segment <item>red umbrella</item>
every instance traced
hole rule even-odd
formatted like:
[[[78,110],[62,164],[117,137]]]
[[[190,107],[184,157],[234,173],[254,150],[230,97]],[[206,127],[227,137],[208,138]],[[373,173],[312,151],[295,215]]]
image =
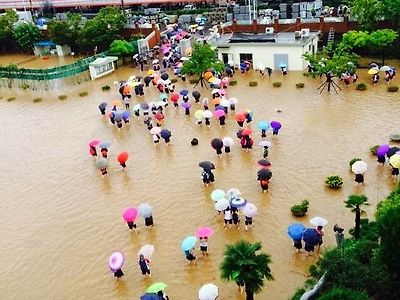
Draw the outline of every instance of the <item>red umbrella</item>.
[[[235,114],[235,120],[239,122],[244,122],[246,119],[246,115],[243,113],[239,113]]]
[[[117,158],[119,163],[125,163],[128,159],[129,155],[128,152],[123,152],[119,153]]]
[[[245,128],[244,130],[243,128],[242,134],[241,132],[242,136],[250,136],[248,135],[252,134],[252,132],[250,128]]]
[[[177,102],[179,99],[180,95],[176,93],[172,93],[174,94],[171,94],[170,100],[173,102]]]
[[[164,119],[164,115],[161,113],[159,112],[155,114],[154,117],[156,120],[160,121]]]
[[[100,142],[100,140],[94,139],[95,140],[91,140],[88,145],[90,147],[96,147]]]

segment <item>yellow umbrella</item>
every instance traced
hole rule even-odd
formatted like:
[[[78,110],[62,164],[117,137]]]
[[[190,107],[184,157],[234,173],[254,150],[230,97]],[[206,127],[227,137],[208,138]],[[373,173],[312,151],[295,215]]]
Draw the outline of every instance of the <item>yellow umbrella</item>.
[[[139,84],[139,82],[135,81],[129,81],[128,84],[133,88]]]
[[[395,155],[391,156],[389,161],[391,165],[395,168],[400,168],[400,154],[393,154]]]
[[[132,81],[135,80],[136,76],[134,75],[133,75],[129,77],[128,80],[128,81]]]
[[[213,77],[210,77],[207,81],[210,83],[212,83],[216,78],[212,76]]]
[[[156,72],[154,70],[150,69],[147,71],[147,75],[152,75]]]
[[[374,68],[370,69],[368,72],[368,74],[373,75],[377,74],[378,72],[379,74],[379,70],[378,70]]]

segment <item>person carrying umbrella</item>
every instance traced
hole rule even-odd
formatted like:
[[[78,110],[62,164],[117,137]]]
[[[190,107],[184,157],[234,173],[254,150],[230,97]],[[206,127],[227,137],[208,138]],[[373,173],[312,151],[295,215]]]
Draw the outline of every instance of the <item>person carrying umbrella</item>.
[[[302,240],[302,234],[305,228],[305,227],[303,224],[299,223],[292,223],[288,228],[288,233],[289,237],[293,240],[293,246],[296,250],[296,253],[301,251],[302,247],[303,249]]]
[[[108,264],[111,271],[113,272],[115,278],[116,277],[118,279],[124,276],[125,275],[122,270],[123,265],[125,260],[124,254],[121,252],[117,251],[110,256]]]
[[[145,258],[142,253],[141,255],[140,253],[139,257],[138,264],[143,276],[146,276],[151,277],[150,269],[149,265],[151,262],[150,260]]]
[[[202,179],[205,186],[208,187],[209,184],[214,182],[215,179],[211,169],[203,169],[202,175]]]
[[[170,142],[171,134],[172,133],[168,130],[166,129],[162,129],[164,130],[161,130],[160,134],[161,136],[164,140],[166,145],[168,146]]]
[[[269,188],[269,184],[270,180],[272,177],[272,172],[268,169],[264,169],[266,168],[259,170],[257,174],[257,180],[260,182],[260,186],[264,193],[266,193],[267,192]]]
[[[109,114],[110,122],[113,124],[115,124],[115,116],[113,112],[110,112]]]
[[[199,241],[200,249],[202,253],[202,255],[208,255],[207,250],[208,252],[208,238],[206,237],[199,237]]]
[[[102,102],[104,103],[101,103],[98,107],[100,111],[102,116],[105,116],[106,112],[107,103],[106,102]]]

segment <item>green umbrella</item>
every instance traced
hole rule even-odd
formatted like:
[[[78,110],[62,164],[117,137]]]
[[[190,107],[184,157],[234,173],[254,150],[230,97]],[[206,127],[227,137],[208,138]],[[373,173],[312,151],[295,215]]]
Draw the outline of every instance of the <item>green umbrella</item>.
[[[145,291],[148,293],[156,293],[160,291],[163,291],[167,286],[168,285],[162,282],[158,282],[153,284]]]

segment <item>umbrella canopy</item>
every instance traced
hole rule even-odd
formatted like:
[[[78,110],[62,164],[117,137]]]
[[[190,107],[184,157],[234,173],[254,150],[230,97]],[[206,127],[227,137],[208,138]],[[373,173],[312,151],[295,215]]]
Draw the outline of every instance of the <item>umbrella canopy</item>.
[[[257,125],[258,129],[263,130],[269,130],[267,129],[271,126],[270,125],[268,122],[264,121],[259,121]]]
[[[328,224],[328,222],[325,218],[319,217],[315,217],[310,220],[310,224],[314,225],[315,226],[324,226]]]
[[[370,75],[374,75],[379,73],[379,69],[375,68],[373,68],[369,70],[368,73]]]
[[[307,228],[303,231],[302,235],[303,239],[306,243],[311,245],[314,246],[318,244],[320,240],[320,235],[318,231],[314,228]]]
[[[215,209],[219,211],[222,211],[228,208],[229,206],[230,208],[230,203],[227,199],[223,198],[221,199],[219,199],[215,204]]]
[[[97,145],[101,148],[108,148],[112,145],[111,144],[110,142],[102,142]]]
[[[245,113],[239,113],[235,114],[235,120],[239,122],[244,122],[246,120],[246,116]]]
[[[232,188],[228,190],[227,190],[226,194],[230,196],[230,198],[234,198],[240,196],[241,194],[240,190],[236,188]]]
[[[351,169],[354,174],[363,174],[367,169],[367,164],[363,161],[357,161],[352,165]]]
[[[212,148],[217,149],[222,149],[223,145],[223,141],[222,140],[218,138],[214,138],[211,142],[211,144]]]
[[[221,101],[222,100],[218,97],[213,99],[212,100],[212,104],[215,105],[219,105]]]
[[[391,147],[388,151],[386,155],[387,155],[388,159],[389,158],[394,155],[399,151],[400,151],[400,148],[398,147]]]
[[[107,165],[107,161],[105,159],[101,158],[100,158],[96,161],[96,165],[97,169],[102,170],[100,169],[104,169]]]
[[[273,129],[280,129],[281,127],[282,126],[280,122],[276,121],[271,121],[271,122],[270,124]]]
[[[371,63],[367,66],[370,68],[379,68],[379,65],[378,64],[373,62],[374,63]]]
[[[129,155],[128,152],[122,152],[118,154],[117,159],[119,163],[125,163],[128,159]]]
[[[99,108],[101,109],[105,109],[107,107],[107,103],[105,102],[103,102],[99,104]]]
[[[133,111],[139,111],[141,107],[141,105],[140,104],[136,104],[133,108]]]
[[[152,216],[152,208],[149,204],[145,203],[143,203],[139,205],[137,209],[140,216],[144,218],[148,218],[148,217]]]
[[[144,102],[145,103],[141,103],[140,106],[143,111],[144,109],[144,111],[149,109],[149,104]]]
[[[242,137],[242,135],[243,129],[240,129],[236,134],[237,138],[241,139]]]
[[[187,251],[193,249],[196,244],[197,240],[196,236],[188,236],[183,240],[181,244],[181,248],[183,251]]]
[[[388,71],[392,70],[390,66],[384,65],[386,66],[382,66],[380,69],[380,71],[385,71],[383,72]]]
[[[127,207],[123,212],[123,219],[127,222],[131,222],[135,220],[138,214],[138,212],[136,208],[134,207]]]
[[[152,75],[156,72],[155,71],[151,69],[147,71],[146,74],[148,75]]]
[[[212,112],[208,110],[204,111],[204,118],[208,118],[208,119],[212,117]]]
[[[162,73],[160,77],[162,78],[160,79],[166,80],[170,77],[169,76],[167,73],[163,73],[163,75]]]
[[[258,178],[264,180],[268,180],[272,178],[272,172],[268,169],[264,168],[264,169],[259,170],[257,174]]]
[[[226,98],[222,98],[220,102],[220,105],[224,108],[229,107],[230,105],[229,99],[228,101]]]
[[[237,198],[232,198],[230,201],[230,206],[233,207],[234,207],[238,208],[243,207],[247,204],[247,200],[244,200],[246,199],[239,197],[235,197]]]
[[[225,196],[225,192],[223,190],[219,189],[215,189],[211,194],[211,199],[216,202],[219,200],[224,198]]]
[[[377,152],[377,156],[385,156],[389,150],[390,148],[391,147],[387,144],[384,144],[380,145],[377,149],[376,154]]]
[[[140,248],[138,252],[138,258],[141,255],[145,256],[143,257],[146,258],[150,258],[153,254],[155,250],[154,246],[149,244],[146,244]]]
[[[160,121],[164,119],[165,118],[163,114],[159,112],[155,114],[154,117],[157,121]],[[164,103],[163,101],[162,103]]]
[[[188,102],[184,102],[181,104],[184,109],[190,109],[191,108],[191,104]]]
[[[197,120],[201,120],[204,116],[204,114],[203,110],[197,110],[194,115]]]
[[[257,66],[257,69],[261,71],[265,70],[266,66],[262,64],[261,64]]]
[[[393,154],[395,155],[391,156],[389,161],[391,165],[395,168],[400,168],[400,154]]]
[[[160,300],[160,298],[157,294],[153,293],[147,293],[143,295],[140,298],[140,300]]]
[[[185,96],[187,96],[189,93],[189,91],[185,89],[184,89],[180,91],[180,95]]]
[[[257,163],[260,167],[264,168],[266,167],[270,167],[271,165],[270,161],[267,159],[260,159],[262,160],[258,160]]]
[[[243,214],[248,217],[255,217],[253,216],[257,215],[257,208],[254,204],[247,202],[246,205],[241,208]]]
[[[271,146],[271,142],[267,140],[263,140],[258,143],[258,144],[263,147],[269,147]]]
[[[226,147],[232,147],[234,143],[233,139],[229,137],[225,137],[221,140],[223,141],[223,145]]]
[[[197,165],[200,165],[198,166],[206,170],[211,170],[215,169],[215,165],[212,163],[208,161],[203,161],[201,162]]]
[[[162,282],[158,282],[156,283],[155,283],[148,287],[146,291],[148,293],[156,293],[160,291],[163,291],[167,286],[168,285]]]
[[[223,110],[218,110],[220,109],[214,111],[214,116],[217,118],[221,118],[219,117],[225,116],[225,111]]]
[[[123,111],[121,115],[122,119],[127,120],[128,120],[130,116],[130,112],[128,111]]]
[[[219,104],[215,106],[215,110],[220,110],[224,111],[224,106],[223,106]]]
[[[212,95],[217,94],[219,95],[220,89],[213,89],[211,93]]]
[[[180,96],[178,95],[180,94],[174,93],[172,95],[171,93],[170,100],[173,102],[177,102],[178,101]]]
[[[305,226],[303,224],[299,223],[292,223],[288,228],[287,232],[290,238],[294,240],[301,240],[303,235],[303,231],[305,230]]]
[[[150,131],[150,134],[157,135],[155,134],[160,134],[161,130],[161,128],[156,126],[157,127],[153,127]]]
[[[195,235],[200,238],[201,237],[207,237],[207,238],[213,235],[214,234],[214,230],[212,228],[208,227],[201,227],[196,230]]]
[[[250,128],[244,128],[241,133],[242,136],[248,136],[252,134],[252,132]]]
[[[89,148],[90,147],[96,147],[99,143],[100,145],[100,140],[94,139],[92,140],[88,143]]]
[[[202,286],[199,290],[199,300],[215,300],[218,296],[218,287],[215,285],[210,283]]]
[[[167,139],[171,137],[171,133],[168,129],[165,129],[161,130],[160,134],[162,138]]]
[[[117,271],[117,270],[122,268],[123,264],[124,264],[125,258],[123,253],[119,251],[115,252],[109,257],[108,263],[109,267],[112,271]]]
[[[193,91],[192,94],[193,97],[197,99],[201,97],[199,96],[201,96],[199,91]]]

